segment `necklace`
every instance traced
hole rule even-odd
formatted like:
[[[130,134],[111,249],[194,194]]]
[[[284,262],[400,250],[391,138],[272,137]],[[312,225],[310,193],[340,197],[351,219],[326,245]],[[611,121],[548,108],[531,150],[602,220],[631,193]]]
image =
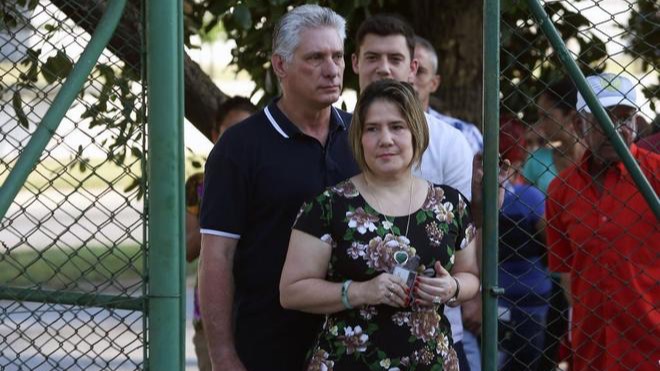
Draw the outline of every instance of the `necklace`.
[[[394,225],[394,219],[397,217],[393,217],[391,222],[388,218],[380,204],[379,200],[371,191],[367,178],[363,173],[363,178],[365,182],[366,189],[369,194],[375,201],[378,208],[383,216],[385,220],[388,224],[388,228],[392,234],[392,235],[396,235],[392,229]],[[407,238],[411,216],[411,211],[413,190],[414,180],[411,172],[410,177],[409,201],[406,226],[406,230],[404,236]]]

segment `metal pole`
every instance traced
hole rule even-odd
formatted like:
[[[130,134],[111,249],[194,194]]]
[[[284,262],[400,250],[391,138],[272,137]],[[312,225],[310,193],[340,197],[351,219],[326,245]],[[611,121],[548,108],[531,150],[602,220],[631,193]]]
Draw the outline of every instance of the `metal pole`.
[[[147,0],[147,71],[148,93],[148,140],[149,232],[148,264],[149,268],[149,303],[148,307],[149,369],[154,370],[165,370],[184,369],[184,333],[181,324],[184,295],[181,284],[183,248],[182,244],[183,224],[183,148],[181,140],[183,133],[183,113],[182,109],[183,89],[181,74],[183,49],[181,29],[182,2],[178,0]]]
[[[4,217],[11,204],[37,163],[46,146],[56,131],[63,118],[78,94],[101,54],[111,39],[122,15],[127,0],[116,0],[109,3],[108,7],[95,30],[88,44],[58,93],[53,103],[44,116],[41,122],[31,137],[12,170],[0,189],[0,220]]]
[[[563,41],[544,9],[539,0],[528,0],[529,7],[538,21],[539,25],[549,40],[569,74],[608,138],[613,145],[616,151],[623,163],[630,173],[635,183],[655,215],[657,219],[660,219],[660,201],[657,195],[644,175],[623,140],[614,128],[613,124],[605,110],[589,87],[583,74],[565,46]]]
[[[498,337],[497,299],[502,290],[497,286],[498,282],[497,272],[498,262],[498,213],[497,200],[499,187],[498,182],[499,114],[499,90],[500,62],[499,49],[500,19],[500,0],[485,0],[484,5],[484,140],[484,178],[483,197],[484,201],[482,259],[482,314],[483,318],[481,347],[482,351],[482,370],[487,371],[497,371],[497,347]]]

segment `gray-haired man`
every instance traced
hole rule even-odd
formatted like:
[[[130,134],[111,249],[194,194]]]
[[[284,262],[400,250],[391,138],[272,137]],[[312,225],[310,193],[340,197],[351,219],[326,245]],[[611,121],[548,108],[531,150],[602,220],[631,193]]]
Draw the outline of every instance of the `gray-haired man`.
[[[271,103],[262,111],[226,131],[211,153],[206,166],[205,187],[200,220],[202,239],[200,278],[201,309],[212,361],[215,370],[299,370],[318,330],[320,317],[282,309],[280,305],[278,286],[293,222],[302,202],[358,172],[347,141],[346,129],[351,117],[346,113],[332,108],[331,104],[337,101],[341,93],[344,65],[345,20],[332,10],[314,5],[305,5],[294,9],[282,18],[275,29],[271,62],[282,88],[282,96]]]

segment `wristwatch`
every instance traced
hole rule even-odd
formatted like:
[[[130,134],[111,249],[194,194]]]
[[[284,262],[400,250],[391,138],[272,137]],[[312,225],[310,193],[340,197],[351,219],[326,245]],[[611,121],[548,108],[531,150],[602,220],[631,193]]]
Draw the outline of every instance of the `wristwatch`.
[[[457,278],[452,276],[456,284],[456,290],[454,294],[447,302],[448,305],[452,305],[457,302],[459,293],[460,291],[460,284]]]

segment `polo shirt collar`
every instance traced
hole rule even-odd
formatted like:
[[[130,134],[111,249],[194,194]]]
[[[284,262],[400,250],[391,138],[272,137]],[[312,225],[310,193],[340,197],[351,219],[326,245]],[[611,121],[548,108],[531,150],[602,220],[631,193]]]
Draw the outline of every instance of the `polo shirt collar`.
[[[269,105],[264,108],[264,112],[271,126],[284,138],[288,139],[296,135],[304,135],[296,125],[290,121],[286,115],[281,111],[277,105],[277,101],[281,98],[279,97],[272,101]],[[331,109],[331,114],[329,130],[331,132],[339,130],[346,130],[347,124],[334,106]]]

